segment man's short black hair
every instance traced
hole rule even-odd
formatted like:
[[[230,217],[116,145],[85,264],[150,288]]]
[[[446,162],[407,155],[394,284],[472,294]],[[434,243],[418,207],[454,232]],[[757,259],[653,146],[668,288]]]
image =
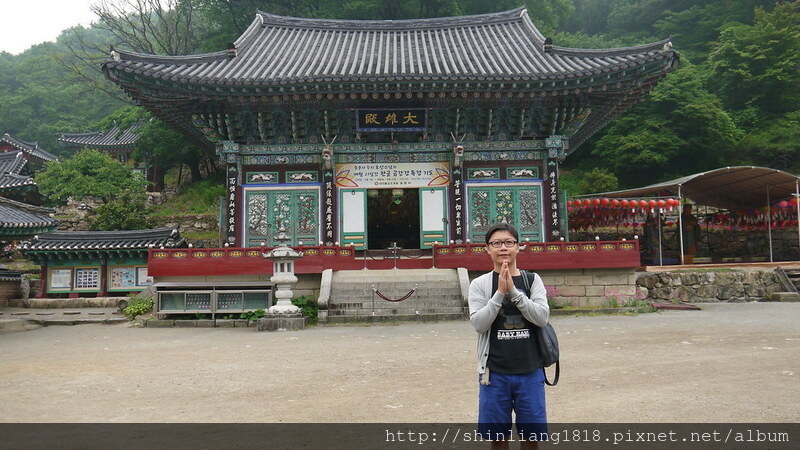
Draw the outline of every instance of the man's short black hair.
[[[487,245],[491,237],[495,232],[500,231],[507,231],[512,234],[515,240],[519,241],[519,236],[518,232],[515,227],[507,223],[499,223],[490,227],[485,236],[485,241]]]

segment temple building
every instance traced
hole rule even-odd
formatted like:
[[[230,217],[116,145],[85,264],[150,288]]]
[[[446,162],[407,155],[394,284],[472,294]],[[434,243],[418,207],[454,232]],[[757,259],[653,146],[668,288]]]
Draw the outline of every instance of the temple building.
[[[33,173],[37,172],[43,167],[46,162],[58,160],[57,156],[39,147],[38,142],[30,142],[19,139],[13,136],[8,133],[4,133],[0,140],[0,154],[5,153],[12,153],[21,152],[23,158],[26,160],[28,169]]]
[[[668,40],[634,47],[592,50],[558,47],[534,26],[525,8],[474,16],[388,21],[331,20],[284,17],[260,11],[244,33],[223,52],[182,56],[146,55],[115,49],[103,67],[105,74],[145,108],[202,146],[214,147],[227,169],[227,192],[221,238],[228,247],[274,246],[280,230],[288,234],[292,243],[350,246],[360,249],[428,249],[436,244],[480,242],[491,223],[505,221],[518,227],[522,239],[532,242],[558,241],[566,229],[564,202],[558,190],[558,164],[601,128],[637,102],[677,65],[678,55]]]
[[[123,295],[140,291],[154,283],[148,272],[148,251],[153,248],[162,249],[184,248],[188,245],[176,229],[162,228],[150,230],[117,231],[55,232],[39,235],[21,244],[20,249],[29,258],[41,265],[40,275],[41,283],[37,297],[65,296],[69,297]]]
[[[93,149],[107,154],[119,162],[131,165],[134,171],[141,174],[149,182],[148,190],[155,192],[161,191],[163,187],[164,174],[161,168],[145,162],[135,161],[132,157],[136,142],[139,137],[138,131],[143,123],[135,123],[124,129],[115,126],[106,131],[97,131],[78,133],[63,133],[59,135],[58,141],[67,147],[77,150],[86,149]]]

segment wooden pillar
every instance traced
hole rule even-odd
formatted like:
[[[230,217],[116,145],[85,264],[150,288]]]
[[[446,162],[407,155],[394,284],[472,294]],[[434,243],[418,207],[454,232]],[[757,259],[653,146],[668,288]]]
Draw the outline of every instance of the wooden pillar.
[[[108,270],[108,255],[103,255],[101,267],[100,272],[99,292],[97,293],[97,297],[104,297],[108,296],[108,287],[109,277],[107,276]]]
[[[544,196],[546,200],[544,212],[546,230],[544,230],[546,241],[559,241],[564,234],[561,228],[562,222],[562,215],[567,213],[560,210],[559,205],[558,185],[559,169],[559,162],[564,158],[565,154],[566,143],[563,137],[559,136],[551,136],[545,140],[547,151],[547,160],[545,166]]]
[[[47,298],[47,288],[48,280],[47,273],[48,275],[47,265],[47,260],[43,259],[40,267],[40,282],[39,291],[36,296],[38,298]]]

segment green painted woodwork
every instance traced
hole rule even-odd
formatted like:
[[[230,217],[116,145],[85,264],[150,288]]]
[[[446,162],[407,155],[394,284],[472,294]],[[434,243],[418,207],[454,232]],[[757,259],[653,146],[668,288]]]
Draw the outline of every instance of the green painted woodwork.
[[[419,222],[420,220],[420,242],[421,248],[431,248],[435,242],[442,244],[447,244],[447,222],[441,219],[448,218],[447,190],[444,186],[437,188],[423,188],[419,189],[420,193]]]
[[[365,249],[367,244],[367,198],[366,189],[339,189],[340,228],[340,243],[344,246],[351,245],[358,249]]]
[[[103,260],[99,258],[95,259],[87,259],[76,259],[60,260],[56,260],[49,262],[48,267],[74,267],[78,266],[101,265],[103,262]]]
[[[542,188],[540,184],[530,185],[509,184],[503,185],[467,182],[466,186],[468,205],[467,217],[468,225],[467,236],[474,243],[484,243],[485,235],[491,225],[502,222],[512,224],[519,232],[521,241],[527,240],[537,242],[543,242],[542,213]]]
[[[245,211],[245,232],[244,247],[260,246],[262,242],[267,246],[276,246],[281,244],[276,238],[281,228],[289,238],[287,244],[296,245],[300,242],[316,244],[319,240],[320,194],[319,188],[287,189],[246,189],[244,199]]]

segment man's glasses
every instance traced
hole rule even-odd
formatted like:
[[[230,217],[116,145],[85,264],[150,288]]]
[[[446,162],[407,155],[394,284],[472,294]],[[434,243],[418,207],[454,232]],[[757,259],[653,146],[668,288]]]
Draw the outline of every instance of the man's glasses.
[[[512,240],[508,240],[504,241],[494,240],[496,241],[491,241],[488,243],[491,247],[495,248],[499,248],[503,246],[510,248],[517,244],[517,241]]]

